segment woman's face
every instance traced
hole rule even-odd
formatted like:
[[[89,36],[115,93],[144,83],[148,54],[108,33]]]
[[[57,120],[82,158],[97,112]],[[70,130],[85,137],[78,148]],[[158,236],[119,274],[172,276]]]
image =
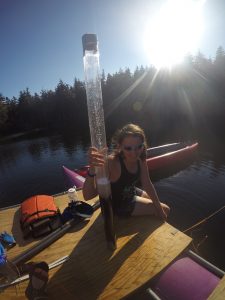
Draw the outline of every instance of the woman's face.
[[[128,136],[124,138],[120,146],[120,150],[123,152],[125,159],[132,161],[134,161],[138,159],[142,153],[144,146],[142,139],[139,137],[132,136]]]

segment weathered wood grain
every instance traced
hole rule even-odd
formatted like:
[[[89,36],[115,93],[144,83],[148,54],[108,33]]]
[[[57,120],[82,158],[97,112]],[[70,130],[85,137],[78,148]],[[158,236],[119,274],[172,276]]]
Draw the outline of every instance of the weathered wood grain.
[[[225,275],[221,280],[216,288],[209,297],[208,300],[224,300],[225,298]]]

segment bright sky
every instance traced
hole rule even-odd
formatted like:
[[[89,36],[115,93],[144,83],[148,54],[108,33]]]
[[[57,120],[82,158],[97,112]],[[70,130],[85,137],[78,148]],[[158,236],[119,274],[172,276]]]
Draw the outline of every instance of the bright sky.
[[[176,10],[173,6],[166,10],[169,0],[116,0],[112,1],[96,0],[0,0],[0,93],[10,98],[14,96],[18,97],[20,91],[28,88],[32,93],[55,88],[60,79],[72,86],[75,77],[83,80],[83,68],[81,36],[85,33],[96,33],[99,39],[100,59],[101,67],[107,73],[113,73],[122,68],[128,67],[133,71],[136,66],[154,64],[158,65],[162,62],[168,65],[172,65],[180,54],[177,49],[183,53],[186,49],[195,55],[199,49],[208,57],[214,57],[217,47],[221,45],[225,48],[225,20],[224,16],[225,6],[225,0],[178,0],[192,3],[191,6],[202,1],[201,10],[196,17],[195,5],[191,9],[191,14],[189,5],[179,14],[179,18],[173,15]],[[165,51],[160,50],[159,47],[165,47],[166,51],[172,54],[168,57],[164,57]],[[169,39],[165,37],[176,29],[176,33]],[[180,46],[186,44],[186,48],[182,50]],[[164,37],[160,40],[154,36],[160,36]],[[185,20],[187,24],[179,24]],[[170,22],[176,18],[176,22]],[[177,28],[183,28],[181,32]],[[170,0],[169,2],[179,2]],[[190,26],[192,31],[188,31]]]

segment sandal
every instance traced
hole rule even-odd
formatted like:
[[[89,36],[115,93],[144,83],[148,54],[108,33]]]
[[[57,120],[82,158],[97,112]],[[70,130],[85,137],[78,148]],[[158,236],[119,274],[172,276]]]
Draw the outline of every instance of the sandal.
[[[47,263],[45,262],[42,262],[38,263],[30,263],[28,264],[29,270],[29,279],[30,277],[29,283],[25,292],[26,297],[30,300],[35,300],[48,299],[48,296],[46,292],[46,288],[48,280],[48,274],[49,268]]]
[[[72,201],[69,205],[71,206],[72,212],[74,215],[79,216],[85,218],[91,218],[91,215],[92,217],[94,211],[93,207],[89,204],[84,202],[85,201]]]
[[[94,210],[93,206],[83,201],[71,201],[68,205],[64,210],[62,214],[62,222],[65,223],[70,220],[77,217],[77,216],[83,218],[91,218],[91,217],[93,214]]]

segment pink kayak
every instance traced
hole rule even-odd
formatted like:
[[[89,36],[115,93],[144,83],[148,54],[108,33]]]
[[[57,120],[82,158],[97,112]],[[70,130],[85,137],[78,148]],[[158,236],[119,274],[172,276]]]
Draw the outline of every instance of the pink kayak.
[[[68,167],[63,166],[64,174],[65,174],[70,186],[74,186],[75,184],[76,188],[82,188],[85,180],[85,177],[84,177],[80,175],[76,172],[67,168]]]

